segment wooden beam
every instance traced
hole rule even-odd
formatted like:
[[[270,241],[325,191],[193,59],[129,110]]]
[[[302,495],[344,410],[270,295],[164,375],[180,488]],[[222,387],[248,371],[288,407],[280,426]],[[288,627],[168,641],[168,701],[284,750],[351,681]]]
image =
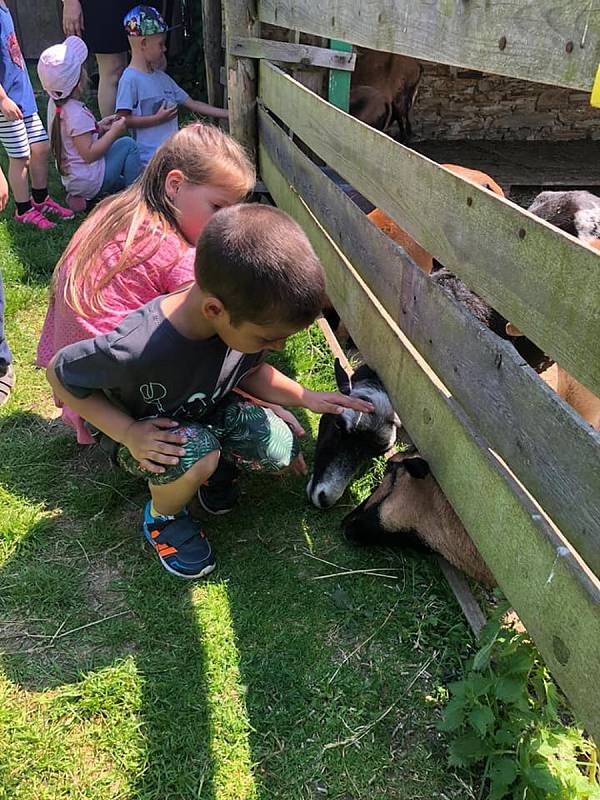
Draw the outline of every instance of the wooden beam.
[[[298,64],[305,67],[321,67],[351,72],[355,68],[356,54],[349,52],[344,52],[302,44],[272,41],[264,39],[243,37],[232,37],[231,52],[238,57],[246,57],[258,59],[267,59],[271,61]]]
[[[277,169],[267,150],[259,140],[260,172],[278,206],[292,215],[308,235],[325,268],[329,295],[342,316],[352,321],[348,328],[367,361],[378,371],[415,444],[431,465],[433,473],[510,601],[519,614],[582,723],[600,739],[600,694],[595,691],[600,661],[600,582],[588,571],[565,541],[542,517],[470,425],[461,408],[445,390],[330,238],[282,173]]]
[[[220,70],[224,64],[224,53],[222,45],[222,23],[221,0],[202,0],[202,14],[203,36],[205,66],[206,72],[208,103],[223,107],[224,94],[221,82]]]
[[[464,280],[467,285],[513,323],[562,366],[600,396],[600,360],[597,347],[600,340],[600,259],[598,253],[506,200],[467,181],[326,103],[268,62],[261,62],[261,96],[266,104],[313,151],[371,201],[387,213],[435,257]]]
[[[317,323],[326,340],[327,343],[334,357],[338,359],[342,367],[347,374],[351,375],[353,371],[349,361],[345,353],[339,343],[327,320],[323,317],[317,318]]]
[[[305,32],[342,40],[373,49],[401,53],[422,59],[538,82],[590,91],[600,57],[600,9],[588,0],[487,0],[483,2],[467,2],[461,0],[322,0],[258,0],[258,11],[261,21],[299,29]]]
[[[260,141],[276,165],[323,226],[385,308],[494,448],[560,529],[591,569],[600,577],[600,433],[591,430],[532,370],[526,367],[512,345],[500,339],[472,317],[463,306],[450,297],[414,264],[404,251],[366,219],[358,207],[302,153],[267,114],[259,110]],[[353,320],[343,318],[349,328]]]
[[[482,629],[487,621],[485,616],[475,597],[471,591],[467,580],[464,574],[459,571],[444,558],[438,554],[436,559],[464,615],[476,638],[479,638]]]
[[[256,63],[252,58],[238,57],[233,53],[231,45],[233,37],[252,37],[258,35],[260,26],[256,14],[255,0],[223,0],[223,9],[226,37],[227,92],[229,115],[229,128],[231,133],[245,148],[252,161],[256,161],[256,101],[257,79]]]

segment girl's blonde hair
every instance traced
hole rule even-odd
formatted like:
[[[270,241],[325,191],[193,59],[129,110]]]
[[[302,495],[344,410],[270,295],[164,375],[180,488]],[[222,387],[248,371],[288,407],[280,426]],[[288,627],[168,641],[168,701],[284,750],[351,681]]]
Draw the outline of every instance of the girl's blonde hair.
[[[153,257],[167,236],[175,230],[181,236],[183,249],[184,237],[179,228],[176,207],[165,191],[166,177],[171,170],[181,170],[186,181],[197,185],[210,184],[231,189],[241,200],[251,191],[255,182],[255,170],[241,145],[217,127],[194,122],[181,129],[160,146],[137,181],[122,192],[101,202],[82,225],[67,247],[55,269],[52,292],[56,289],[58,275],[65,261],[69,260],[69,268],[64,283],[64,300],[75,312],[83,317],[107,311],[102,299],[103,290],[114,276]],[[122,251],[117,263],[99,279],[91,267],[107,245],[116,241],[118,236]]]

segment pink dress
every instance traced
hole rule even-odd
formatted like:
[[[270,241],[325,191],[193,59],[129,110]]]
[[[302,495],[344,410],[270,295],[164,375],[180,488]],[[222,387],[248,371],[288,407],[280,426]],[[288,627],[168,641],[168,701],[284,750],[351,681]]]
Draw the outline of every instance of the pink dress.
[[[115,328],[125,316],[160,295],[169,293],[194,280],[195,249],[174,233],[168,235],[154,255],[150,255],[152,240],[150,240],[148,259],[115,275],[103,291],[102,298],[108,310],[86,318],[79,315],[64,300],[65,279],[68,272],[70,259],[66,259],[57,278],[54,295],[50,302],[38,346],[36,364],[40,367],[46,367],[54,355],[62,348],[73,343],[107,333]],[[108,243],[93,266],[98,280],[116,265],[122,252],[122,239]],[[81,417],[55,398],[55,403],[62,408],[62,419],[76,430],[79,444],[90,444],[94,442]]]

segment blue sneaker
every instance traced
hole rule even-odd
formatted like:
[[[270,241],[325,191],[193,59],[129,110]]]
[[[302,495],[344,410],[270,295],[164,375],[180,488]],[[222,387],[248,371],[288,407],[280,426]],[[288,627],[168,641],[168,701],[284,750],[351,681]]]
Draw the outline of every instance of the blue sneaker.
[[[145,507],[142,531],[146,539],[156,552],[163,567],[171,574],[188,579],[201,578],[212,572],[216,565],[210,544],[198,524],[191,519],[185,510],[176,516],[153,516],[150,510],[152,504],[149,500]]]

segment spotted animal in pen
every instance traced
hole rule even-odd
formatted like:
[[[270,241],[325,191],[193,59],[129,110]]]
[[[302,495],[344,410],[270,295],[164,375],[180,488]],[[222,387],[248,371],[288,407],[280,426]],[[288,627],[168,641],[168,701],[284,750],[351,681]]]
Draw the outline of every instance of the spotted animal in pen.
[[[307,494],[312,503],[319,508],[328,508],[338,501],[353,478],[364,465],[373,458],[384,454],[395,444],[401,423],[377,374],[368,365],[361,365],[349,377],[336,358],[335,365],[335,375],[338,388],[342,393],[370,401],[376,409],[369,414],[346,409],[340,414],[325,414],[321,417],[314,459],[313,473],[307,486]]]

